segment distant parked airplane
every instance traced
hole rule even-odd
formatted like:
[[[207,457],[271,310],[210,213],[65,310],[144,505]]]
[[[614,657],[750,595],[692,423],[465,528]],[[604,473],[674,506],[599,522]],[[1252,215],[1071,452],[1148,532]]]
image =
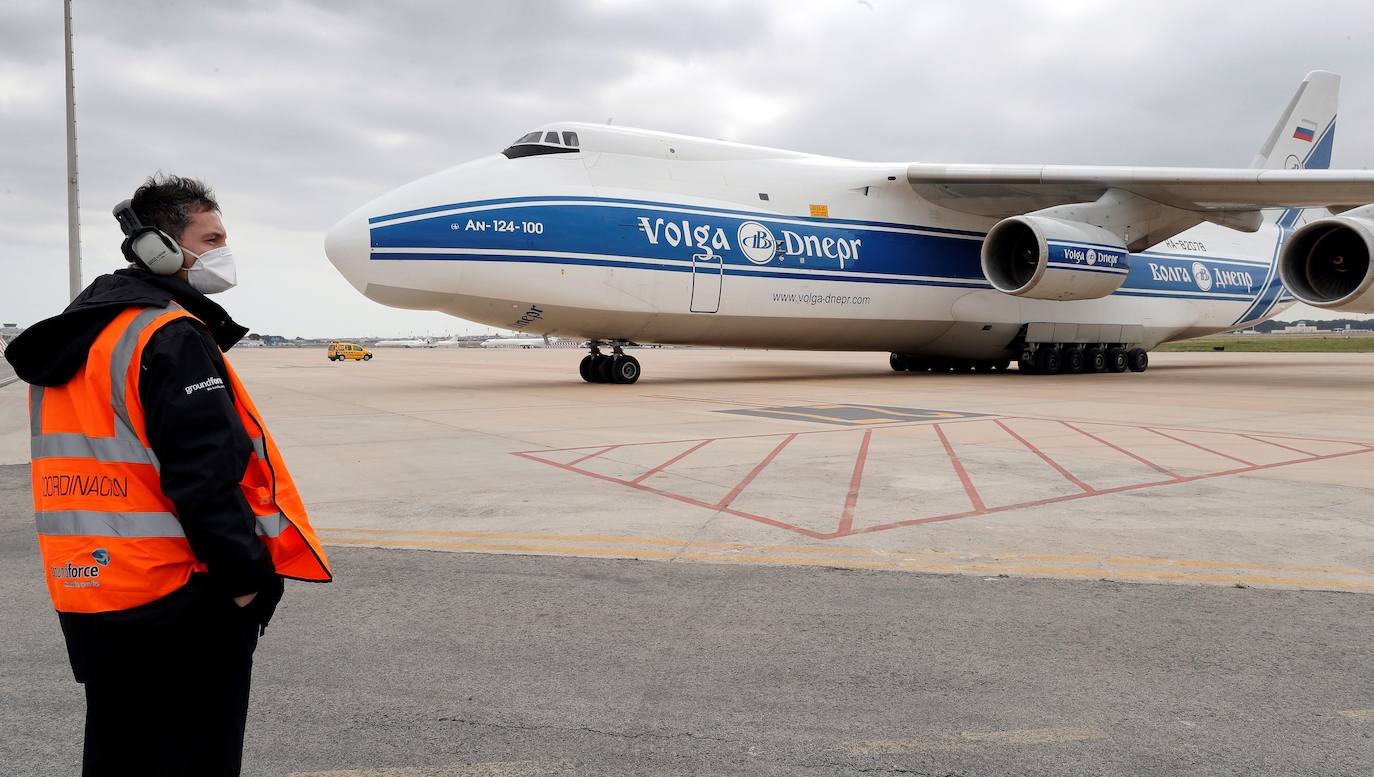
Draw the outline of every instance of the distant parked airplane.
[[[481,348],[504,348],[508,347],[527,348],[542,348],[549,344],[546,337],[497,337],[482,341]]]
[[[426,347],[433,347],[429,341],[423,339],[413,338],[411,339],[398,339],[377,341],[374,345],[380,347],[428,348]]]

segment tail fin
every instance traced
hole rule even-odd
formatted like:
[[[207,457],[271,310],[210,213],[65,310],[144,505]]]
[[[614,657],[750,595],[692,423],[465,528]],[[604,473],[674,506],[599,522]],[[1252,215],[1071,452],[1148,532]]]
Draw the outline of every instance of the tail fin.
[[[1340,76],[1334,73],[1319,70],[1310,72],[1300,86],[1265,143],[1251,164],[1251,168],[1274,169],[1329,169],[1337,115]]]

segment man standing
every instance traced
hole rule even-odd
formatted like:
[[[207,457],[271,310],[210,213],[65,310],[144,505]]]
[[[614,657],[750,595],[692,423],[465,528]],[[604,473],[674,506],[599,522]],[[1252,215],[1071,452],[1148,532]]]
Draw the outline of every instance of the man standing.
[[[282,595],[282,577],[328,582],[332,572],[272,437],[224,353],[247,332],[206,296],[232,288],[237,275],[217,203],[208,187],[192,178],[152,177],[114,211],[126,236],[121,249],[130,267],[96,278],[62,314],[35,324],[9,346],[6,358],[30,387],[33,489],[42,569],[62,627],[75,677],[85,685],[87,704],[83,775],[239,775],[253,652]]]

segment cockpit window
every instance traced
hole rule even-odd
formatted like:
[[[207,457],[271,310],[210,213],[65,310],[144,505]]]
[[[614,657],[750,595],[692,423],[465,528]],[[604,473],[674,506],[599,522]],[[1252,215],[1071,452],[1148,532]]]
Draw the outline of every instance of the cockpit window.
[[[577,133],[569,131],[561,132],[562,140],[560,140],[560,131],[535,131],[522,136],[500,153],[510,159],[546,154],[575,153],[579,151]]]

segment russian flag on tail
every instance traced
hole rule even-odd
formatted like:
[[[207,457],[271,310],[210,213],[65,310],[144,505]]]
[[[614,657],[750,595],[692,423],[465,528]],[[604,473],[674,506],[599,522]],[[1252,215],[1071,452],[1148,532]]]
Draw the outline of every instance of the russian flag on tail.
[[[1314,140],[1316,128],[1316,123],[1304,120],[1299,123],[1295,129],[1293,138],[1309,142]]]

